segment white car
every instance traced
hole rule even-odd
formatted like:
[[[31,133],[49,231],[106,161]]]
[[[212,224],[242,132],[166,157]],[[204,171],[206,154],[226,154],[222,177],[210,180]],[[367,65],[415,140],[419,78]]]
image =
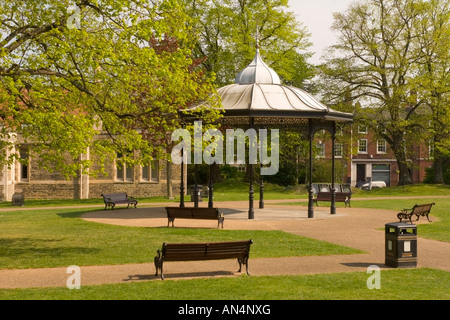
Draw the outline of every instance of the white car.
[[[383,181],[372,181],[367,183],[366,183],[361,186],[360,188],[366,190],[370,190],[374,188],[382,188],[386,187],[386,183]]]

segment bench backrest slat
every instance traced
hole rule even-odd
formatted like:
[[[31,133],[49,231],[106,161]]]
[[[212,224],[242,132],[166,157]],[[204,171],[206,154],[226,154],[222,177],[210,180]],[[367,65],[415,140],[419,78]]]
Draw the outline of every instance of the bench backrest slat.
[[[112,200],[123,200],[128,199],[127,194],[125,193],[119,193],[115,194],[103,194],[104,199],[105,198],[108,198]]]
[[[219,217],[219,212],[217,208],[194,208],[196,209],[192,210],[192,215],[194,218],[203,219],[217,219],[218,215]]]
[[[180,218],[213,219],[217,219],[220,214],[217,208],[190,208],[183,207],[185,208],[175,207],[166,207],[167,216],[170,218]]]
[[[413,209],[413,212],[414,214],[419,213],[429,212],[430,211],[433,204],[434,203],[430,203],[430,204],[419,205],[415,205]]]
[[[335,192],[335,197],[337,198],[344,199],[349,196],[351,195],[351,193],[345,192]],[[331,199],[331,192],[319,192],[318,194],[318,198],[329,199]]]
[[[194,260],[212,260],[236,258],[248,256],[251,240],[247,241],[226,242],[208,243],[192,243],[172,244],[163,244],[162,253],[163,258],[165,261]]]
[[[171,218],[175,218],[174,217],[178,218],[182,218],[184,217],[188,218],[192,218],[192,212],[191,208],[187,208],[171,207],[166,207],[167,216]]]

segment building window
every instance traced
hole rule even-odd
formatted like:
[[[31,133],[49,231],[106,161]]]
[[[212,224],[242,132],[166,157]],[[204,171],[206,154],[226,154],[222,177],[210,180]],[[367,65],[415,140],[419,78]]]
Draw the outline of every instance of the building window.
[[[335,157],[342,158],[343,154],[343,144],[341,143],[335,143]]]
[[[119,181],[133,181],[133,166],[130,166],[132,165],[126,163],[123,159],[123,155],[121,153],[117,153],[116,164],[116,180]]]
[[[429,142],[428,151],[429,155],[429,159],[432,159],[430,160],[434,159],[434,145],[433,141],[431,141]]]
[[[382,139],[378,139],[380,140],[377,140],[377,152],[378,154],[382,154],[386,153],[386,140]]]
[[[159,180],[159,161],[157,160],[152,160],[149,164],[142,166],[142,181],[154,182],[158,182]]]
[[[28,150],[24,148],[20,148],[19,153],[20,160],[19,163],[19,181],[29,181],[29,157]]]
[[[367,139],[360,139],[358,142],[358,153],[367,153]]]
[[[317,155],[316,157],[320,158],[324,158],[325,156],[325,144],[321,142],[319,142],[319,144],[317,146]]]
[[[386,131],[386,127],[383,127],[377,126],[378,131],[384,133],[386,133],[387,129]]]
[[[359,125],[358,128],[358,133],[365,134],[367,134],[368,133],[367,128],[367,126],[361,125]]]

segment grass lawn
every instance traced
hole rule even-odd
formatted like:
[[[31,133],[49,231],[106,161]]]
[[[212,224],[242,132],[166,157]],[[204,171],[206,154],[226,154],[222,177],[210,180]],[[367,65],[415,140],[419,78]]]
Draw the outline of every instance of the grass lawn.
[[[254,243],[251,248],[251,257],[272,257],[316,255],[361,253],[361,251],[303,237],[280,231],[201,229],[179,228],[144,228],[117,226],[84,221],[79,217],[82,213],[93,209],[83,209],[66,208],[62,209],[45,209],[29,211],[0,212],[0,265],[2,269],[11,268],[35,268],[77,265],[96,265],[152,262],[157,249],[161,248],[162,242],[202,242],[243,240],[252,239]]]
[[[122,284],[114,284],[90,286],[83,286],[78,290],[70,290],[66,288],[47,288],[0,290],[0,300],[28,299],[37,300],[142,300],[182,300],[201,300],[446,300],[450,299],[450,278],[448,272],[432,269],[421,268],[417,269],[397,269],[381,270],[380,277],[381,289],[368,289],[367,282],[370,275],[364,272],[290,276],[243,276],[227,278],[184,280],[146,281]]]
[[[164,228],[142,228],[107,225],[84,221],[80,217],[84,212],[102,209],[102,199],[82,200],[63,200],[43,201],[26,199],[27,210],[36,206],[37,210],[0,211],[0,268],[35,268],[77,265],[101,265],[151,262],[162,242],[217,241],[252,239],[251,257],[297,256],[360,253],[361,251],[278,231]],[[84,300],[132,299],[159,300],[270,300],[331,299],[354,300],[448,300],[450,296],[449,272],[420,268],[416,269],[390,269],[381,271],[381,289],[369,290],[366,285],[369,274],[362,272],[311,275],[259,277],[242,276],[227,278],[184,280],[148,281],[120,284],[89,286],[82,286],[82,290],[70,290],[66,288],[49,288],[0,290],[0,300],[26,299],[41,300]],[[386,209],[395,211],[411,207],[417,203],[435,202],[432,213],[437,219],[431,223],[420,224],[419,236],[450,242],[450,198],[433,198],[433,196],[450,195],[450,186],[419,185],[407,187],[394,187],[369,191],[355,190],[352,200],[352,207]],[[215,201],[248,200],[248,185],[234,182],[215,185]],[[265,199],[302,199],[302,202],[289,202],[289,204],[306,205],[304,201],[307,196],[305,187],[287,188],[267,184],[265,188]],[[165,202],[170,200],[161,197],[140,199],[140,203]],[[412,199],[388,199],[406,196],[425,196],[430,198]],[[11,203],[3,202],[0,207],[11,208]],[[61,209],[44,208],[50,206],[66,206]],[[369,200],[369,196],[385,198],[380,200]],[[77,208],[70,207],[74,205],[95,207]]]

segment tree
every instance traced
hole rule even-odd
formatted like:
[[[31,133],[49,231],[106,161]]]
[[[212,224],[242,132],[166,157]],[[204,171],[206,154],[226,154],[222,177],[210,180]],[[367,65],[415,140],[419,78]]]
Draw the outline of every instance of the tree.
[[[426,104],[427,96],[419,94],[419,88],[417,84],[418,64],[424,61],[425,54],[420,42],[425,33],[429,32],[429,28],[417,28],[420,22],[425,23],[427,8],[426,1],[408,0],[370,0],[352,4],[344,13],[336,13],[333,29],[339,32],[338,44],[331,48],[331,54],[326,58],[325,63],[321,68],[323,77],[328,89],[327,98],[336,102],[349,95],[363,106],[356,112],[356,118],[375,132],[377,136],[386,140],[395,154],[399,169],[399,185],[412,183],[408,162],[408,143],[420,140],[428,130],[428,121],[430,114]],[[434,39],[441,43],[444,39]]]
[[[308,40],[309,35],[307,31],[295,18],[294,14],[288,10],[288,0],[184,0],[190,16],[194,17],[194,29],[198,30],[200,36],[195,49],[196,56],[204,59],[203,64],[207,71],[216,74],[216,84],[220,87],[234,82],[236,75],[254,58],[257,36],[266,63],[278,73],[284,83],[299,87],[305,87],[307,80],[314,76],[314,68],[305,61],[309,55],[305,50],[311,45]]]
[[[165,153],[168,142],[167,135],[179,126],[178,111],[210,96],[214,91],[212,84],[213,79],[206,74],[191,55],[197,36],[187,27],[189,18],[176,0],[118,0],[78,1],[76,6],[71,6],[71,2],[50,0],[21,2],[4,0],[0,12],[0,122],[3,147],[11,149],[13,143],[12,135],[17,134],[21,143],[27,143],[34,153],[38,154],[42,167],[58,169],[68,176],[77,174],[80,168],[86,169],[92,166],[92,160],[81,160],[80,156],[88,149],[92,159],[96,159],[101,169],[107,160],[121,153],[127,162],[145,162]],[[10,162],[18,155],[4,153],[0,159],[4,163]]]
[[[446,159],[450,158],[450,42],[450,5],[448,1],[436,0],[432,0],[424,3],[425,14],[421,20],[417,22],[417,27],[422,35],[418,40],[423,57],[417,65],[417,73],[416,82],[418,94],[424,102],[429,108],[431,113],[430,130],[427,136],[433,155],[434,162],[433,179],[434,183],[444,183],[444,164]]]

